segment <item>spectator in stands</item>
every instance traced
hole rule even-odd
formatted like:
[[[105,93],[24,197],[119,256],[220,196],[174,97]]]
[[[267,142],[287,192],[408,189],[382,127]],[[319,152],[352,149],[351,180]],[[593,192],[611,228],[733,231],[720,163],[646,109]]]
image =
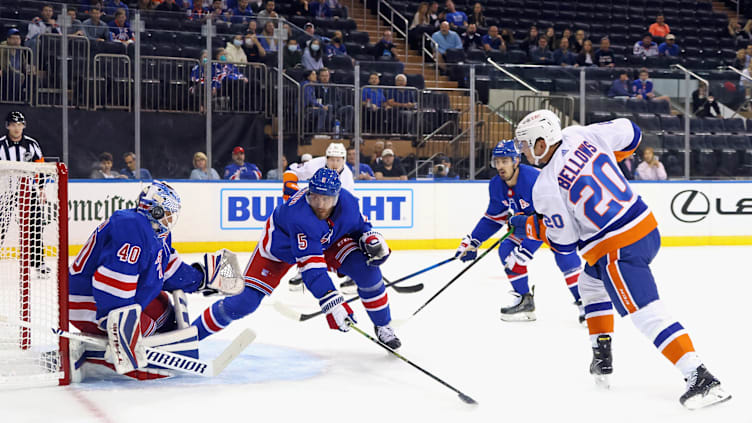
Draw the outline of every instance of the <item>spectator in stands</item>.
[[[743,28],[740,24],[737,17],[729,17],[728,30],[730,35],[735,41],[737,45],[752,40],[752,19],[748,19]]]
[[[187,19],[193,21],[204,21],[210,12],[211,12],[209,8],[204,8],[202,1],[197,0],[193,2],[192,6],[187,12]]]
[[[254,14],[252,9],[249,4],[249,0],[238,0],[236,8],[231,9],[231,23],[237,23],[246,24],[253,18]]]
[[[382,161],[373,169],[377,180],[407,180],[407,174],[403,166],[399,163],[395,163],[395,157],[393,151],[390,149],[384,149],[382,153]]]
[[[288,166],[288,162],[286,156],[282,154],[282,166],[281,171],[279,168],[271,169],[267,172],[266,177],[267,180],[282,180],[282,176],[284,172]]]
[[[572,66],[576,64],[576,56],[569,48],[569,38],[562,38],[559,42],[559,47],[553,54],[553,63],[563,66]]]
[[[341,131],[345,133],[351,133],[353,128],[354,109],[352,97],[352,90],[339,87],[329,87],[331,74],[327,68],[323,68],[318,71],[318,80],[320,84],[317,88],[316,98],[320,99],[321,104],[326,105],[336,119],[340,121],[341,127]]]
[[[110,22],[109,26],[112,40],[115,41],[119,41],[125,44],[129,44],[134,42],[134,36],[127,21],[126,13],[124,9],[117,9],[114,20]]]
[[[562,37],[560,38],[567,38],[569,42],[570,48],[573,52],[574,51],[572,48],[573,40],[573,36],[572,32],[570,28],[565,28],[562,33]]]
[[[272,21],[267,21],[263,28],[261,35],[258,40],[261,45],[266,52],[274,52],[278,51],[277,44],[277,40],[274,36],[274,32],[275,26]]]
[[[265,27],[268,22],[276,23],[279,16],[275,10],[275,2],[272,0],[267,0],[265,5],[265,9],[260,12],[257,17],[258,23],[261,27]]]
[[[417,108],[417,90],[410,88],[406,88],[407,79],[404,74],[399,74],[395,76],[395,86],[400,88],[394,88],[387,91],[386,95],[387,99],[386,104],[391,108],[390,121],[393,133],[410,134],[414,132],[416,112]]]
[[[536,47],[539,43],[537,41],[539,37],[537,26],[533,25],[529,28],[527,37],[523,40],[519,48],[526,53],[529,54],[532,48]]]
[[[471,48],[478,49],[482,48],[482,37],[477,31],[476,24],[472,23],[468,25],[467,30],[461,37],[463,45],[464,50],[466,51]]]
[[[473,10],[471,14],[468,18],[468,24],[474,24],[478,27],[482,27],[483,28],[487,27],[486,20],[483,11],[483,7],[480,2],[476,2],[473,7]]]
[[[609,90],[607,95],[612,98],[619,97],[623,97],[630,98],[635,96],[633,89],[633,85],[629,78],[628,72],[626,70],[622,70],[619,74],[619,78],[614,80]]]
[[[230,98],[232,102],[232,106],[233,110],[238,110],[245,109],[247,100],[247,85],[249,81],[245,75],[239,71],[238,67],[231,63],[227,63],[227,57],[225,49],[221,48],[216,51],[215,58],[216,62],[212,63],[212,85],[221,96]]]
[[[258,167],[254,164],[245,162],[245,155],[243,147],[237,146],[232,151],[232,162],[225,167],[223,179],[236,180],[258,180],[262,179],[262,174]]]
[[[292,12],[294,15],[301,16],[309,16],[309,5],[307,0],[295,0],[293,4]]]
[[[254,33],[246,33],[244,37],[243,44],[243,50],[249,62],[257,62],[261,61],[263,57],[265,57],[267,52],[260,41],[258,36]]]
[[[615,61],[613,51],[610,50],[610,41],[608,37],[602,37],[600,41],[600,47],[598,51],[597,50],[594,56],[595,62],[599,67],[615,67]]]
[[[254,13],[257,14],[265,7],[265,0],[251,0],[249,4]]]
[[[411,30],[417,27],[417,26],[428,25],[430,24],[430,19],[428,11],[429,6],[427,2],[421,2],[418,7],[418,9],[414,15],[412,22],[409,28]]]
[[[159,4],[156,0],[138,0],[138,9],[145,12],[148,12],[156,8]],[[102,8],[104,9],[104,7],[102,4]]]
[[[283,61],[285,69],[296,68],[302,67],[302,53],[299,48],[297,41],[293,38],[288,39],[286,47],[283,53]]]
[[[451,159],[444,155],[438,156],[438,163],[434,169],[434,177],[438,179],[457,179],[459,178],[456,172],[452,168]]]
[[[104,5],[104,13],[107,15],[114,16],[118,9],[123,9],[127,12],[129,11],[128,7],[124,1],[120,0],[107,0]],[[152,6],[152,8],[158,8],[159,4]]]
[[[33,39],[43,33],[53,33],[60,34],[61,32],[59,27],[53,17],[54,11],[52,5],[48,4],[43,4],[41,11],[41,17],[34,17],[28,26],[26,41]]]
[[[752,61],[750,61],[748,65],[744,69],[740,78],[740,86],[744,87],[746,99],[749,100],[752,96]]]
[[[207,50],[202,50],[199,60],[199,64],[193,66],[191,70],[191,85],[189,89],[189,94],[198,97],[197,102],[199,105],[199,112],[203,113],[205,109],[204,104],[204,96],[205,90],[204,86],[205,80],[204,76],[205,74],[204,70],[207,62],[209,61],[209,56]],[[214,82],[212,82],[212,97],[216,96],[216,86]]]
[[[694,113],[697,117],[713,117],[721,115],[721,111],[717,101],[716,102],[712,93],[708,93],[707,87],[704,83],[700,83],[697,88],[692,94],[692,102],[691,106]]]
[[[227,42],[224,50],[225,50],[226,61],[236,63],[247,63],[248,59],[243,49],[244,44],[244,40],[243,36],[238,34],[234,36],[232,40]]]
[[[377,60],[397,60],[397,55],[393,41],[392,32],[389,30],[384,30],[382,39],[374,46],[374,58]]]
[[[446,4],[447,12],[445,16],[446,21],[450,23],[450,28],[454,29],[459,28],[463,28],[467,26],[468,22],[468,17],[464,12],[456,10],[453,0],[447,0]]]
[[[556,43],[555,32],[554,27],[550,26],[546,30],[545,34],[543,36],[548,40],[547,45],[549,50],[552,51],[555,49]]]
[[[506,52],[508,44],[498,32],[498,28],[496,26],[492,26],[488,28],[488,33],[481,38],[482,47],[486,52],[493,51],[491,50]]]
[[[657,156],[655,156],[653,148],[648,147],[643,150],[642,158],[643,158],[642,162],[638,165],[634,173],[635,179],[640,180],[667,180],[667,174],[663,165],[659,160]]]
[[[548,47],[548,39],[544,36],[538,37],[538,45],[530,49],[530,59],[533,64],[544,65],[548,65],[553,63],[553,54]]]
[[[447,49],[454,48],[462,48],[462,42],[457,33],[451,30],[448,21],[443,21],[440,26],[440,30],[436,32],[432,35],[432,38],[437,45],[438,52],[435,52],[440,66],[444,70],[446,68],[443,56],[446,52]]]
[[[346,163],[357,180],[371,180],[375,179],[375,175],[371,167],[368,164],[360,162],[359,170],[357,173],[354,169],[355,164],[357,155],[355,147],[348,147],[347,152]]]
[[[665,19],[663,13],[659,13],[656,18],[656,22],[650,25],[649,32],[652,36],[657,37],[665,37],[671,32],[669,25],[665,24]]]
[[[205,16],[204,21],[209,20],[216,25],[221,25],[228,28],[231,24],[231,11],[223,9],[222,0],[213,0],[210,12]]]
[[[311,22],[307,22],[304,26],[304,33],[298,40],[298,44],[303,48],[307,47],[310,43],[314,39],[322,40],[315,32],[315,27]]]
[[[309,4],[309,12],[310,16],[320,18],[330,18],[333,16],[331,11],[327,3],[323,0],[312,0]]]
[[[343,35],[340,30],[336,30],[333,37],[327,45],[326,48],[326,54],[327,58],[331,58],[335,56],[347,56],[347,51],[346,47],[343,42]]]
[[[505,46],[511,46],[514,44],[515,40],[513,31],[509,28],[503,28],[501,32],[501,36],[504,42]],[[489,31],[490,33],[490,29],[489,27]]]
[[[89,12],[89,19],[85,20],[82,25],[84,30],[85,36],[91,40],[102,41],[111,41],[111,33],[109,29],[109,26],[100,20],[102,13],[100,6],[93,6]]]
[[[305,69],[310,70],[316,70],[320,69],[324,67],[323,60],[323,54],[321,41],[318,39],[313,39],[307,47],[306,47],[302,56],[302,64]]]
[[[317,72],[313,70],[308,70],[305,74],[305,79],[301,85],[303,93],[305,110],[306,110],[305,121],[307,123],[306,128],[309,131],[314,131],[320,134],[330,127],[329,122],[331,121],[332,109],[329,104],[322,104],[318,96],[318,91],[317,80]]]
[[[0,97],[6,101],[19,101],[23,99],[23,94],[25,91],[25,83],[27,75],[31,70],[24,59],[24,54],[22,50],[20,30],[14,28],[10,28],[5,42],[0,43],[0,47],[9,47],[7,48],[0,48],[0,86],[3,87]]]
[[[219,180],[220,178],[217,172],[212,168],[208,168],[207,163],[207,156],[202,152],[195,152],[193,159],[193,164],[194,168],[190,174],[189,179],[194,180]]]
[[[113,158],[112,154],[108,152],[104,152],[99,155],[98,162],[91,174],[89,178],[96,179],[124,179],[127,177],[119,174],[117,171],[112,170]]]
[[[70,19],[70,25],[67,30],[67,31],[70,36],[85,36],[82,25],[81,21],[77,17],[77,9],[75,6],[69,5],[67,9],[67,13]]]
[[[588,38],[584,42],[582,49],[577,57],[577,62],[575,66],[592,66],[596,65],[594,53],[593,50],[592,43]]]
[[[646,33],[641,40],[636,42],[633,48],[633,54],[636,56],[641,56],[645,57],[656,56],[659,54],[657,44],[652,40],[652,36],[650,33]]]
[[[746,66],[745,67],[746,61],[746,49],[738,49],[734,61],[732,62],[732,66],[738,70],[743,70]]]
[[[439,4],[434,0],[430,5],[428,14],[429,18],[429,23],[431,26],[438,27],[440,26],[441,21],[439,17],[440,13],[439,12]]]
[[[586,35],[584,29],[578,29],[575,33],[574,38],[571,43],[573,51],[579,54],[582,52],[586,39]]]
[[[375,169],[382,161],[382,154],[385,148],[385,143],[382,141],[377,141],[374,145],[374,149],[372,155],[371,153],[370,166]]]
[[[156,8],[156,10],[166,12],[182,12],[182,8],[177,4],[176,4],[175,0],[163,0]],[[118,1],[122,3],[122,0],[114,0]]]
[[[152,180],[152,176],[148,169],[142,168],[138,169],[138,172],[136,168],[136,154],[132,152],[128,152],[123,155],[123,159],[126,166],[125,168],[121,169],[120,174],[129,179]],[[138,173],[138,177],[136,174]]]
[[[383,120],[383,109],[388,108],[387,101],[382,88],[377,87],[380,83],[379,73],[373,72],[369,76],[368,85],[370,86],[363,89],[361,99],[363,105],[364,117],[364,126],[372,133]]]
[[[254,34],[254,35],[258,33],[258,23],[256,19],[249,19],[247,23],[248,26],[245,30],[245,34]]]
[[[633,82],[633,90],[635,94],[645,100],[652,101],[670,101],[669,96],[660,96],[656,97],[653,91],[653,83],[649,78],[649,74],[646,68],[640,69],[639,78]]]
[[[661,43],[658,49],[660,55],[678,57],[681,51],[680,47],[675,43],[675,36],[672,34],[668,34],[665,38],[665,42]]]

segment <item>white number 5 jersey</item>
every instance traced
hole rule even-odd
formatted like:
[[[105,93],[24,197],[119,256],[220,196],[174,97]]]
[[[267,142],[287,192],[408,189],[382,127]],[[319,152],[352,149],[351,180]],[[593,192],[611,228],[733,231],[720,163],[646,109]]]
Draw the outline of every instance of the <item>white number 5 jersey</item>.
[[[546,241],[553,248],[563,253],[579,250],[582,257],[591,265],[608,253],[638,241],[657,227],[657,223],[648,206],[634,192],[616,164],[633,153],[641,141],[641,130],[626,118],[611,121],[585,126],[568,127],[562,131],[562,144],[542,171],[533,189],[533,202],[537,212],[544,215]]]

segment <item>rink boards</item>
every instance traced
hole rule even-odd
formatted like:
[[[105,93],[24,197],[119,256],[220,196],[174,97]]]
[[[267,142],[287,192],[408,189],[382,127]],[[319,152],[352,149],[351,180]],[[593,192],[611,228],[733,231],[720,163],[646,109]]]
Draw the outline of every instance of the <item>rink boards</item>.
[[[488,201],[488,181],[459,181],[453,182],[415,181],[397,183],[373,182],[356,182],[356,193],[360,201],[361,211],[387,239],[392,249],[434,249],[455,248],[462,236],[470,232],[484,212]],[[664,246],[717,245],[752,245],[752,182],[742,181],[704,182],[633,182],[632,187],[652,209],[658,221]],[[224,247],[239,251],[252,251],[260,236],[264,223],[276,205],[282,202],[280,182],[194,182],[182,180],[170,182],[182,197],[183,207],[173,238],[175,247],[184,253],[211,251]],[[142,184],[138,182],[86,181],[71,181],[69,191],[69,243],[72,254],[76,254],[94,228],[116,210],[133,207]]]

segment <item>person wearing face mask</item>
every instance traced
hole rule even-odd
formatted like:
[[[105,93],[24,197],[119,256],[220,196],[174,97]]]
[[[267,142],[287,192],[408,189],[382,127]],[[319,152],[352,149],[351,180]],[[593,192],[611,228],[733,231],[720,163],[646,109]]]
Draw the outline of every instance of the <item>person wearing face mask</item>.
[[[242,35],[235,35],[232,40],[227,42],[225,48],[226,61],[236,63],[247,63],[248,59],[243,49],[244,44],[244,40]]]
[[[334,36],[331,41],[326,47],[326,55],[328,59],[334,56],[347,56],[347,50],[343,42],[343,36],[341,31],[338,30],[334,32]]]
[[[260,42],[258,38],[255,34],[248,33],[244,37],[243,50],[249,62],[260,62],[266,54],[266,50]]]
[[[199,60],[199,64],[193,66],[191,73],[191,86],[189,89],[189,94],[196,97],[196,102],[199,106],[199,111],[204,112],[204,89],[205,75],[204,70],[209,58],[208,52],[206,50],[202,50]],[[212,96],[216,96],[216,87],[212,83]]]
[[[216,51],[215,57],[216,61],[212,63],[212,80],[213,92],[219,91],[221,96],[230,98],[232,110],[246,110],[248,105],[248,90],[247,85],[249,82],[248,78],[233,64],[229,62],[226,50],[221,48]]]
[[[313,39],[310,43],[308,47],[306,47],[302,57],[302,63],[304,68],[308,70],[316,70],[320,69],[324,67],[322,57],[323,59],[323,53],[321,47],[321,41],[317,39]]]
[[[299,48],[297,41],[292,37],[288,42],[283,54],[283,60],[285,69],[294,68],[298,68],[302,66],[302,53]]]

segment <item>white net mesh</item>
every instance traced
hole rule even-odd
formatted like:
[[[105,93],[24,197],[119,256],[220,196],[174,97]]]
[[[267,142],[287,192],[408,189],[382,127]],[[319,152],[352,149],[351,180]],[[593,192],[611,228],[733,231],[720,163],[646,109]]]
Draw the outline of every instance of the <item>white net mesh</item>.
[[[60,326],[58,262],[61,244],[58,231],[59,210],[58,187],[59,180],[56,163],[24,163],[2,161],[0,165],[0,388],[25,386],[54,385],[63,377],[59,339],[48,328],[55,328]],[[31,323],[32,328],[22,327],[19,322]],[[63,241],[63,249],[68,247]]]

